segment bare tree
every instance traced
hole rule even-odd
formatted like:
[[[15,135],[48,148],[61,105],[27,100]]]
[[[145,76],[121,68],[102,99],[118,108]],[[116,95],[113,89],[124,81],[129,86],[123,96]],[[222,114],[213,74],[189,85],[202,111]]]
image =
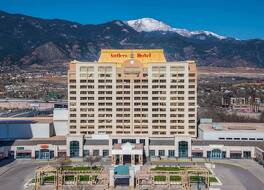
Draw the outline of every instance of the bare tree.
[[[58,162],[58,166],[59,168],[63,168],[63,167],[71,164],[71,160],[69,159],[59,159]]]
[[[93,164],[100,161],[101,159],[101,157],[99,156],[89,156],[84,158],[84,162],[90,163],[88,164],[91,166],[93,166]]]

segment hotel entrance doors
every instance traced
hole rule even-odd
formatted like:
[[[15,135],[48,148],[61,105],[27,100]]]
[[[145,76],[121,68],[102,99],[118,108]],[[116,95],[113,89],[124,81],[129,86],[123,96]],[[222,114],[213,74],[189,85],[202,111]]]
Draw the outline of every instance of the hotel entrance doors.
[[[47,149],[41,149],[40,151],[36,151],[35,153],[36,159],[47,160],[52,159],[54,156],[54,151],[51,151]]]
[[[123,163],[126,164],[131,164],[131,155],[123,155]]]

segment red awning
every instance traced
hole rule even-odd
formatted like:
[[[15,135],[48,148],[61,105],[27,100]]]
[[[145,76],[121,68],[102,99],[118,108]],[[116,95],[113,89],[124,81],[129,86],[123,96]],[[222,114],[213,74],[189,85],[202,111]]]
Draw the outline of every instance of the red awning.
[[[16,153],[31,153],[33,151],[29,150],[17,150]]]

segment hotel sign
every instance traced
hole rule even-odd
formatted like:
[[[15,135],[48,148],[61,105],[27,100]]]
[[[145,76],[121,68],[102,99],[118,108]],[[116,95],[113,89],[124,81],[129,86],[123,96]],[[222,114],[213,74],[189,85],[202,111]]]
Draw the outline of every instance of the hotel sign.
[[[49,147],[49,145],[47,144],[41,144],[40,147],[42,149],[48,149]]]
[[[98,61],[100,63],[114,63],[121,64],[125,62],[130,59],[134,59],[144,64],[149,63],[165,63],[166,61],[163,51],[164,50],[158,49],[150,50],[146,49],[124,49],[120,50],[110,49],[103,49],[102,51],[101,49],[101,54]]]
[[[129,54],[117,53],[112,53],[111,52],[110,57],[115,58],[125,58],[129,59],[138,58],[151,58],[152,54],[153,53],[136,53],[134,54],[133,52]]]

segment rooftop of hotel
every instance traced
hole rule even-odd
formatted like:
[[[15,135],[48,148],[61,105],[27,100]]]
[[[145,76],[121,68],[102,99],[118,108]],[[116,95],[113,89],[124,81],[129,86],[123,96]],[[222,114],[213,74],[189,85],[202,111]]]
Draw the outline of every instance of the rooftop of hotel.
[[[221,122],[217,123],[213,122],[209,122],[205,123],[201,123],[199,126],[199,129],[209,132],[215,132],[219,131],[220,132],[224,131],[233,132],[239,132],[237,131],[244,132],[259,132],[264,133],[264,123],[227,123]]]
[[[66,140],[65,136],[53,136],[55,137],[45,138],[41,138],[23,139],[18,139],[14,140],[2,141],[0,139],[0,147],[5,146],[28,146],[41,144],[45,144],[62,145],[66,145]]]
[[[18,118],[20,117],[16,118],[7,117],[5,118],[0,118],[0,124],[24,124],[41,123],[51,123],[53,122],[53,118],[51,117],[26,117]]]

